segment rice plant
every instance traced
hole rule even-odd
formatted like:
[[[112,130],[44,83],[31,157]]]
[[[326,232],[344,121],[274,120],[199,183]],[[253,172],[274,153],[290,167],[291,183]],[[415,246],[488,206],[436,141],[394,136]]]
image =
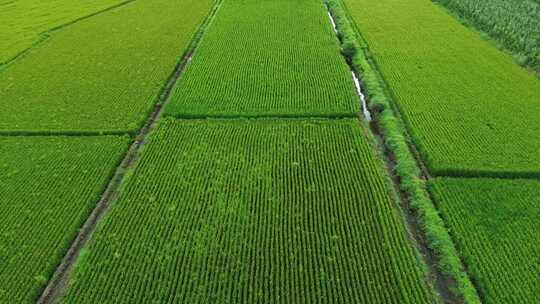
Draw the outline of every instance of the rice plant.
[[[436,0],[436,2],[441,4],[478,29],[488,34],[504,48],[514,53],[518,62],[540,75],[540,2],[532,0],[514,0],[510,1],[500,0],[488,0],[484,1],[464,0]]]

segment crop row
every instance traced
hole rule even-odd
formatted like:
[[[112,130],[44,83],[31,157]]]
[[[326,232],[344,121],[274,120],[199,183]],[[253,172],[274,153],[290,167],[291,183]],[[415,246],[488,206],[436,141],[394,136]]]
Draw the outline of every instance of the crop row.
[[[0,4],[0,38],[0,66],[14,57],[40,40],[40,35],[54,28],[74,21],[82,17],[90,15],[118,4],[122,2],[121,0],[104,0],[82,1],[58,0],[39,1],[27,0],[20,0],[16,1],[1,1]]]
[[[196,31],[212,8],[214,0],[186,0],[174,1],[158,0],[154,1],[136,1],[77,22],[53,33],[51,37],[0,72],[0,99],[3,104],[0,113],[0,132],[93,132],[108,131],[125,132],[137,130],[147,116],[179,59],[188,48]]]
[[[450,10],[482,31],[487,33],[505,48],[516,54],[516,59],[523,65],[530,68],[540,75],[540,3],[533,0],[508,1],[502,0],[479,1],[469,0],[435,0]]]
[[[142,303],[147,302],[200,303],[433,303],[434,296],[424,279],[423,271],[392,199],[380,165],[357,120],[202,120],[178,121],[166,117],[153,132],[136,167],[123,187],[120,197],[100,224],[78,263],[64,299],[65,303]]]
[[[540,95],[540,81],[533,75],[515,63],[510,56],[502,52],[453,18],[441,8],[427,0],[380,0],[344,0],[348,10],[387,84],[388,88],[415,144],[432,173],[436,175],[515,176],[540,176],[540,163],[537,158],[540,147],[540,122],[538,118]]]
[[[471,277],[476,282],[476,286],[485,303],[540,303],[540,262],[539,258],[540,242],[538,235],[540,228],[540,180],[521,180],[438,178],[431,182],[430,189],[439,208],[449,227],[451,233],[461,251]]]
[[[205,34],[194,57],[175,89],[166,114],[178,117],[208,117],[305,116],[353,116],[359,109],[357,97],[348,67],[339,53],[339,46],[322,1],[303,0],[297,1],[279,0],[275,1],[263,0],[226,0],[222,5],[215,19]]]
[[[0,137],[0,183],[1,187],[0,208],[0,303],[29,303],[35,301],[41,289],[47,282],[67,250],[81,225],[89,215],[126,148],[129,138],[114,136],[100,137]]]

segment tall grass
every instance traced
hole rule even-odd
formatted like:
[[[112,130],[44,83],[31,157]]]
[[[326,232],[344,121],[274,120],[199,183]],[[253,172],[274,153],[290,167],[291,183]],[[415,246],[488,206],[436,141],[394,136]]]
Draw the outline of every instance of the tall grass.
[[[540,4],[532,0],[486,0],[482,1],[470,0],[435,0],[435,2],[441,4],[467,23],[471,24],[481,31],[486,33],[504,48],[512,52],[516,60],[521,64],[540,76]]]

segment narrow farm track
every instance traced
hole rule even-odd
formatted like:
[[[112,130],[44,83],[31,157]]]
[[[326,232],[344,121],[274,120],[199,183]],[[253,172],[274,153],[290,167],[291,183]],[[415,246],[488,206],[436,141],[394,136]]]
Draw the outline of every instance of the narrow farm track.
[[[14,216],[9,220],[6,216],[0,228],[2,234],[0,250],[0,278],[4,282],[0,287],[0,302],[8,301],[22,303],[30,303],[39,298],[38,303],[51,303],[62,289],[69,271],[80,250],[92,232],[98,220],[106,211],[110,203],[114,198],[125,174],[137,157],[137,153],[143,145],[146,136],[159,116],[174,84],[191,58],[204,29],[210,22],[219,6],[218,0],[203,20],[198,32],[194,34],[187,51],[176,56],[178,62],[154,102],[155,106],[144,125],[135,136],[130,138],[125,131],[103,132],[84,131],[72,132],[8,132],[0,137],[3,146],[0,152],[7,154],[2,157],[0,180],[3,192],[0,211]],[[33,183],[33,189],[25,192],[16,200],[9,196],[26,183],[21,180],[26,175]],[[71,22],[72,24],[112,10],[133,1],[124,3]],[[47,155],[64,161],[45,164],[44,159]],[[17,165],[10,160],[18,155],[28,157]],[[90,146],[83,152],[75,143],[87,142]],[[30,225],[33,229],[23,229],[30,218],[37,222]],[[60,185],[80,190],[78,192],[66,191]],[[46,219],[40,217],[52,212],[56,214]],[[87,164],[79,164],[74,158],[85,160]],[[35,173],[24,168],[35,166]],[[40,236],[48,239],[35,242]],[[71,143],[72,147],[64,146],[64,142]],[[16,151],[24,146],[27,151]],[[24,213],[17,216],[18,208]],[[69,208],[61,207],[68,202]],[[25,250],[36,250],[36,254]],[[55,224],[47,224],[51,219]],[[41,198],[45,202],[37,202]],[[93,152],[97,155],[88,155]],[[131,145],[126,149],[130,141]]]
[[[221,1],[217,1],[196,35],[190,49],[184,57],[178,63],[166,84],[150,116],[133,141],[122,161],[118,167],[96,206],[79,231],[71,246],[53,275],[37,302],[41,304],[52,303],[56,303],[63,293],[72,269],[84,246],[92,236],[100,219],[105,215],[111,204],[116,198],[120,187],[125,177],[125,175],[131,168],[135,162],[144,144],[147,137],[155,125],[162,113],[163,108],[167,101],[174,85],[191,59],[196,50],[198,42],[220,7]]]

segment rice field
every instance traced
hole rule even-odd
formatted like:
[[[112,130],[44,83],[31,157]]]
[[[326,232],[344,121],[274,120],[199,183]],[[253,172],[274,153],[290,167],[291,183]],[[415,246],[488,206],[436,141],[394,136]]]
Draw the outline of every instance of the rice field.
[[[0,183],[1,187],[0,206],[0,297],[0,303],[29,303],[35,301],[46,284],[75,237],[80,227],[96,204],[108,181],[127,147],[128,137],[118,136],[106,136],[104,137],[0,137]]]
[[[540,148],[540,80],[516,64],[509,55],[502,52],[479,35],[464,26],[438,6],[427,0],[343,0],[361,35],[367,44],[377,66],[417,148],[432,174],[442,176],[540,177],[540,163],[537,159]]]
[[[8,62],[47,36],[49,31],[60,27],[110,8],[124,2],[120,0],[98,0],[82,1],[52,0],[44,1],[24,0],[10,1],[0,1],[0,19],[2,22],[0,25],[0,56],[0,66]]]
[[[65,133],[110,132],[114,133],[135,132],[146,119],[174,68],[188,49],[198,28],[209,14],[214,2],[210,0],[186,0],[172,1],[158,0],[154,1],[135,1],[63,28],[0,73],[0,98],[3,108],[0,114],[0,133]]]
[[[192,303],[336,303],[349,302],[376,303],[432,303],[435,299],[423,276],[423,271],[390,194],[380,164],[356,120],[323,121],[319,120],[183,121],[164,119],[152,135],[137,166],[124,186],[119,199],[102,223],[76,267],[63,303],[145,302]]]
[[[215,19],[206,32],[193,59],[175,89],[166,113],[171,116],[187,118],[194,117],[253,117],[276,116],[282,117],[353,116],[359,111],[359,103],[348,67],[339,53],[339,43],[334,33],[323,1],[305,0],[293,1],[225,0],[221,6]]]
[[[430,185],[431,191],[462,253],[470,274],[476,285],[484,303],[538,303],[540,299],[540,283],[538,279],[540,272],[540,240],[537,235],[540,228],[540,181],[536,180],[469,179],[449,178],[440,178],[433,181]]]
[[[179,0],[46,0],[0,0],[0,271],[0,303],[404,303],[479,304],[540,302],[539,217],[540,179],[540,81],[535,73],[538,45],[535,25],[540,19],[539,0],[486,0],[481,3],[468,0]]]

